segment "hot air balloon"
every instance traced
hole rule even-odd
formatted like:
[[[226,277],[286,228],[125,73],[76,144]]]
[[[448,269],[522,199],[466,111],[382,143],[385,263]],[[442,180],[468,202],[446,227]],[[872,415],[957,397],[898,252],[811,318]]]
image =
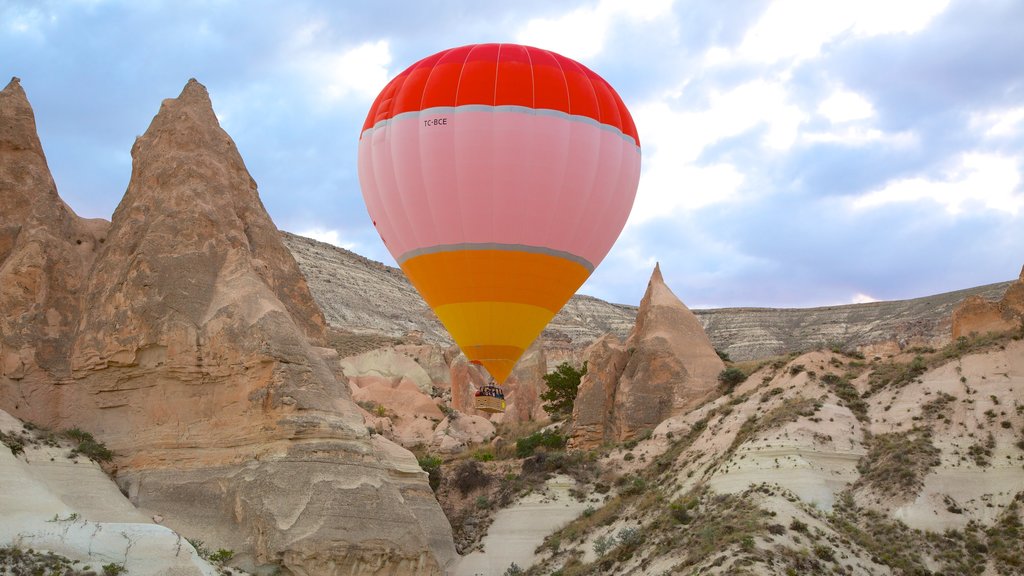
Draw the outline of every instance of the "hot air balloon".
[[[360,134],[358,168],[361,188],[368,212],[384,244],[467,357],[488,369],[498,391],[522,354],[604,258],[623,228],[634,201],[640,173],[640,147],[635,125],[620,97],[605,80],[581,64],[550,51],[513,44],[476,44],[445,50],[416,62],[388,83],[372,105]],[[481,410],[502,411],[503,401],[481,403]]]

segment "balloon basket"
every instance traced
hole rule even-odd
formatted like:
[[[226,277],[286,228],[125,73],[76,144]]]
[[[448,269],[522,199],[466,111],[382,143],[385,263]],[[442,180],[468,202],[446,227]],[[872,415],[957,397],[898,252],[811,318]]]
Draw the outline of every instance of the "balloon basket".
[[[501,413],[505,411],[506,405],[503,392],[500,387],[494,386],[484,386],[476,393],[475,400],[475,408],[480,411],[491,413]]]

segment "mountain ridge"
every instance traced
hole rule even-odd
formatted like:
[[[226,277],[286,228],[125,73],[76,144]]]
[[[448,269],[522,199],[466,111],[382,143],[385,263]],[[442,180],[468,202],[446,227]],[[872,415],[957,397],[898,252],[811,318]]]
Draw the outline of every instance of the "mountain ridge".
[[[939,346],[951,339],[951,311],[968,296],[979,296],[987,300],[998,300],[1013,281],[1006,281],[910,299],[802,308],[741,307],[706,309],[693,309],[716,349],[739,361],[789,353],[823,346],[863,350],[870,353],[891,353],[910,346]],[[295,257],[330,325],[352,332],[402,338],[411,335],[431,344],[452,345],[446,331],[399,269],[324,242],[282,231],[283,241]],[[634,325],[638,306],[608,302],[592,296],[574,295],[540,336],[544,348],[581,348],[608,332],[624,339]],[[339,271],[343,271],[345,282],[340,281]]]

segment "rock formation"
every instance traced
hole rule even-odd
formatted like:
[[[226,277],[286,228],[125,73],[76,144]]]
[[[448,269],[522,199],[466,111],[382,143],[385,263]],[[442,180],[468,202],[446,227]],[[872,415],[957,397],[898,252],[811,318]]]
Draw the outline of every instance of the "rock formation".
[[[14,78],[0,94],[0,241],[0,376],[12,380],[46,380],[48,372],[66,378],[72,338],[79,315],[80,294],[90,264],[105,238],[106,222],[80,219],[59,197],[36,132],[34,114],[18,79]],[[11,386],[0,387],[0,400],[5,404],[29,402],[27,398],[19,397]]]
[[[952,312],[952,335],[954,339],[974,333],[981,334],[1009,330],[1022,326],[1024,322],[1024,268],[1023,266],[1018,280],[1009,286],[1001,299],[997,301],[991,301],[978,296],[969,296]]]
[[[132,179],[87,277],[88,259],[73,248],[65,250],[67,261],[44,262],[62,274],[33,282],[8,283],[5,278],[41,277],[24,263],[67,247],[86,230],[60,201],[47,175],[37,140],[9,137],[7,116],[23,120],[27,103],[14,82],[15,105],[3,102],[4,147],[0,158],[3,238],[15,238],[3,260],[4,287],[22,285],[20,298],[5,296],[2,310],[5,321],[28,327],[16,332],[4,331],[4,365],[15,368],[0,384],[0,406],[22,418],[54,427],[79,427],[92,432],[116,453],[117,480],[138,507],[164,517],[164,523],[218,547],[234,549],[242,566],[279,565],[299,574],[373,573],[440,574],[455,554],[449,526],[412,454],[377,435],[371,437],[345,383],[338,380],[325,358],[337,355],[325,347],[325,323],[291,254],[285,249],[232,140],[219,126],[205,88],[192,79],[177,99],[166,99],[147,132],[134,144]],[[27,378],[32,370],[9,360],[8,348],[19,350],[18,358],[50,358],[60,349],[71,363],[45,365],[46,377]],[[23,206],[31,192],[33,209],[8,212],[7,205]],[[31,244],[24,233],[48,224]]]
[[[591,350],[593,356],[588,358],[588,373],[581,384],[574,411],[574,422],[573,447],[584,448],[599,444],[598,439],[618,441],[628,440],[642,432],[651,430],[668,417],[684,413],[706,401],[715,393],[718,375],[725,367],[696,317],[665,285],[660,268],[656,266],[640,305],[635,326],[625,344],[625,363],[621,349],[613,340],[606,339],[598,342]],[[609,393],[612,399],[608,406]]]
[[[629,357],[621,342],[613,335],[609,334],[588,347],[585,354],[588,370],[581,380],[577,397],[573,405],[571,447],[582,449],[599,446],[612,438],[612,417],[614,410],[615,394],[619,379]]]

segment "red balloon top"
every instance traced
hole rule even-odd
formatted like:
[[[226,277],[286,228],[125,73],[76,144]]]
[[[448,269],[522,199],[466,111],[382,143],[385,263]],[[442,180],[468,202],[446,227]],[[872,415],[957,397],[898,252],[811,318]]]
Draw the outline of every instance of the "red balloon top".
[[[513,44],[479,44],[459,47],[440,52],[415,63],[388,83],[372,105],[363,127],[363,132],[377,123],[406,112],[414,112],[436,107],[449,107],[469,105],[503,106],[508,105],[559,111],[572,115],[589,117],[602,124],[616,128],[639,144],[636,128],[626,107],[614,89],[602,78],[581,64],[556,53],[532,47]]]

